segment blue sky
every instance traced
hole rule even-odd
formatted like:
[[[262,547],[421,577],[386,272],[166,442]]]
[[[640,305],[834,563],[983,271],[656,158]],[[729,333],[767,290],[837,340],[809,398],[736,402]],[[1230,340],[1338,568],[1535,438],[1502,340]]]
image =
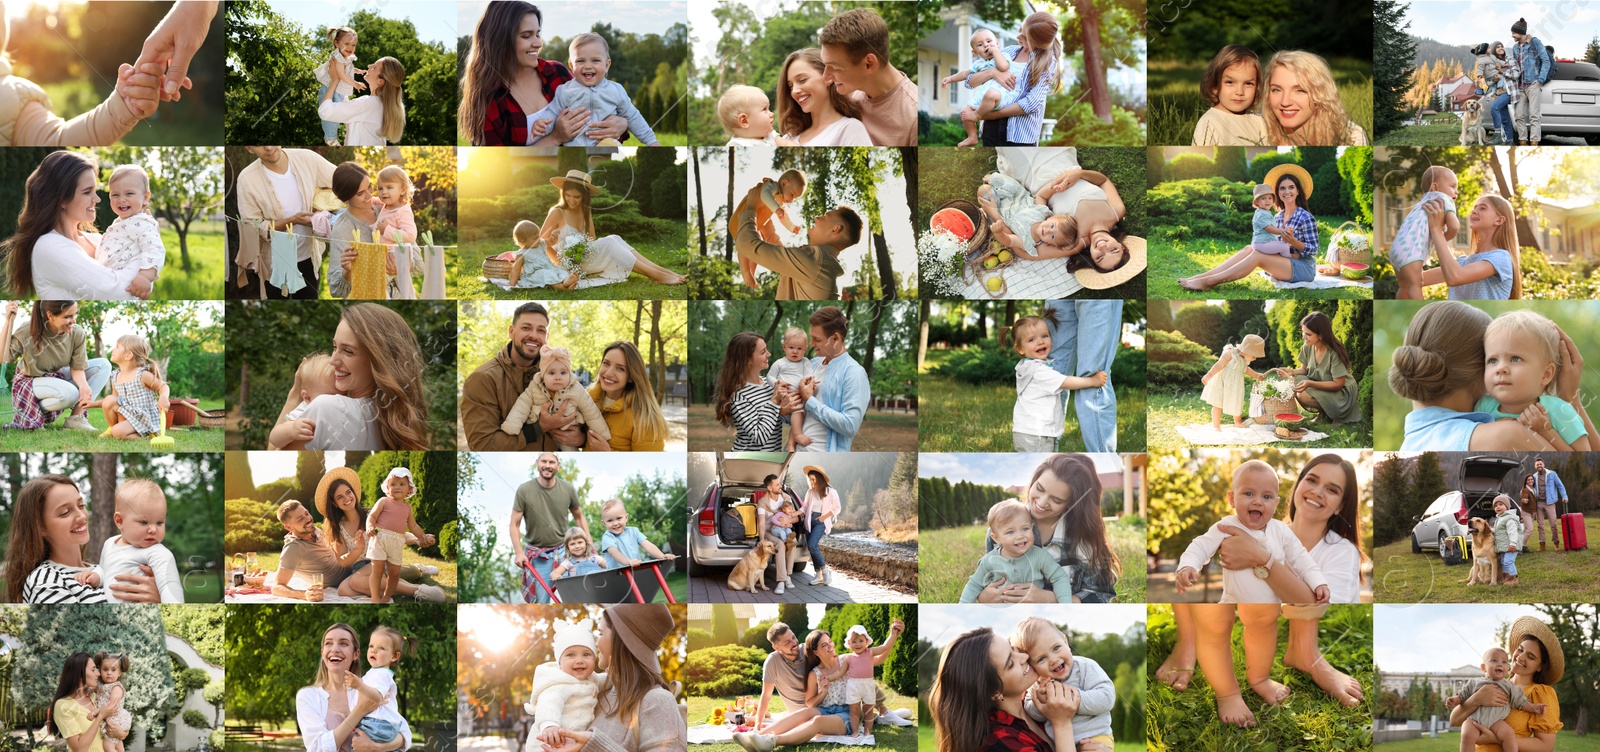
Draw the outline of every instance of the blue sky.
[[[273,10],[311,30],[345,24],[354,13],[370,9],[385,18],[410,20],[416,28],[418,36],[423,41],[444,43],[446,50],[454,50],[458,33],[458,19],[455,5],[451,3],[427,2],[390,2],[386,0],[295,0],[288,2],[276,2],[272,4]],[[363,51],[358,44],[357,54],[359,63],[383,57],[383,51]]]
[[[1121,634],[1135,623],[1146,621],[1146,607],[1141,604],[1118,605],[1112,604],[1073,605],[1067,604],[1023,604],[1001,605],[957,604],[933,605],[924,604],[920,607],[918,619],[919,638],[926,639],[936,646],[943,646],[963,632],[980,627],[990,627],[1003,637],[1010,635],[1015,626],[1025,618],[1039,616],[1058,624],[1065,623],[1073,630],[1098,634]]]
[[[1580,57],[1590,39],[1600,28],[1600,4],[1580,2],[1506,2],[1502,0],[1468,0],[1443,2],[1423,1],[1410,3],[1407,18],[1410,22],[1409,32],[1415,36],[1428,37],[1443,43],[1469,47],[1484,42],[1502,41],[1511,49],[1510,27],[1519,18],[1527,19],[1529,33],[1555,48],[1559,57]]]
[[[1483,651],[1492,646],[1498,626],[1525,615],[1541,616],[1532,606],[1503,604],[1417,604],[1413,605],[1376,605],[1374,613],[1374,655],[1376,665],[1385,671],[1400,672],[1424,671],[1443,672],[1465,665],[1475,666],[1480,664]],[[1441,575],[1456,579],[1458,573],[1441,571]]]
[[[500,544],[505,546],[505,528],[508,523],[517,487],[531,479],[531,472],[538,454],[529,452],[516,453],[478,453],[479,464],[478,477],[483,487],[463,494],[458,501],[458,507],[476,506],[485,510],[498,531]],[[562,454],[563,463],[576,461],[584,478],[593,479],[592,497],[582,501],[596,501],[614,497],[628,476],[638,473],[651,475],[660,470],[663,474],[683,477],[687,463],[687,454],[682,452],[607,454]]]

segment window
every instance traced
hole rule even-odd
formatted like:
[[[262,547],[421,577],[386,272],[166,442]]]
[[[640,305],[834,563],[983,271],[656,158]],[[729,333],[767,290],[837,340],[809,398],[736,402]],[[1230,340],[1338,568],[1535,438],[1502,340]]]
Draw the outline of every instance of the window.
[[[949,88],[949,99],[948,104],[952,107],[958,107],[958,93],[963,85],[959,80],[951,84]],[[949,71],[949,75],[955,75],[959,70],[958,66],[951,65]]]

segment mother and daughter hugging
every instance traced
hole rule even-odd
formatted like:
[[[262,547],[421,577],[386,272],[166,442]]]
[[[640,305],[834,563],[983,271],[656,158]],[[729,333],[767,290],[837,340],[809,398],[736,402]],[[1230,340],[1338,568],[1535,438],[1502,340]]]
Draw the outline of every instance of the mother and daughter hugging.
[[[1263,70],[1258,54],[1243,45],[1228,44],[1210,61],[1200,83],[1201,96],[1209,106],[1196,124],[1191,145],[1199,146],[1326,145],[1368,145],[1364,130],[1347,116],[1329,66],[1322,57],[1309,51],[1283,50],[1275,53]]]
[[[417,641],[388,626],[377,625],[369,635],[365,656],[371,668],[363,674],[360,670],[361,645],[354,627],[338,622],[325,630],[320,647],[318,666],[312,684],[301,688],[296,694],[296,716],[301,736],[307,750],[353,749],[357,752],[386,752],[412,747],[412,729],[398,710],[397,689],[393,667],[405,656],[416,652]]]
[[[65,658],[55,695],[47,713],[46,727],[58,738],[65,741],[72,752],[124,752],[126,739],[132,728],[132,716],[123,704],[127,693],[122,682],[132,664],[127,654],[101,651],[93,654],[79,650]]]

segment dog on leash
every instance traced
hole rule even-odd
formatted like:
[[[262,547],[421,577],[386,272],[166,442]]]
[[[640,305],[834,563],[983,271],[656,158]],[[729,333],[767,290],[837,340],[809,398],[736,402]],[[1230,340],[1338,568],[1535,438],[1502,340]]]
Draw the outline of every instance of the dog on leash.
[[[767,590],[764,580],[764,571],[776,552],[776,546],[769,540],[763,540],[740,560],[728,578],[727,585],[731,591],[746,591],[752,594],[757,594],[757,589]]]
[[[1494,536],[1490,521],[1482,518],[1473,518],[1469,523],[1472,546],[1472,564],[1469,576],[1464,582],[1468,585],[1478,584],[1499,585],[1501,579],[1502,571],[1499,559],[1496,554]]]
[[[1488,145],[1488,134],[1482,120],[1480,100],[1469,100],[1466,104],[1466,109],[1462,119],[1459,141],[1461,146],[1474,145]]]

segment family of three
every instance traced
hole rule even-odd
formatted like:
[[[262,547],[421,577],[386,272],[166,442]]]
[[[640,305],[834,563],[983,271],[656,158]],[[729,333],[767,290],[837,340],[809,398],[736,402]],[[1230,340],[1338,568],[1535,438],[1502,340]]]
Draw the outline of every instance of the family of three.
[[[871,634],[859,623],[848,630],[846,644],[850,653],[838,654],[831,635],[823,630],[813,630],[802,642],[788,625],[778,621],[770,626],[766,636],[773,649],[763,664],[761,694],[750,731],[734,733],[733,740],[749,752],[770,752],[780,746],[802,746],[819,736],[868,737],[875,721],[905,725],[905,711],[887,709],[885,693],[873,678],[873,667],[883,664],[906,628],[901,619],[892,619],[884,643],[874,646]],[[775,690],[790,711],[769,717],[770,700]]]
[[[730,340],[716,378],[716,391],[713,401],[717,422],[735,431],[733,451],[850,451],[871,400],[871,385],[864,368],[845,350],[849,323],[841,309],[828,305],[811,313],[809,334],[794,327],[786,330],[783,341],[784,358],[769,368],[771,353],[764,338],[752,332],[740,332]],[[817,355],[807,359],[807,340]],[[788,441],[784,435],[784,422],[791,428]]]

